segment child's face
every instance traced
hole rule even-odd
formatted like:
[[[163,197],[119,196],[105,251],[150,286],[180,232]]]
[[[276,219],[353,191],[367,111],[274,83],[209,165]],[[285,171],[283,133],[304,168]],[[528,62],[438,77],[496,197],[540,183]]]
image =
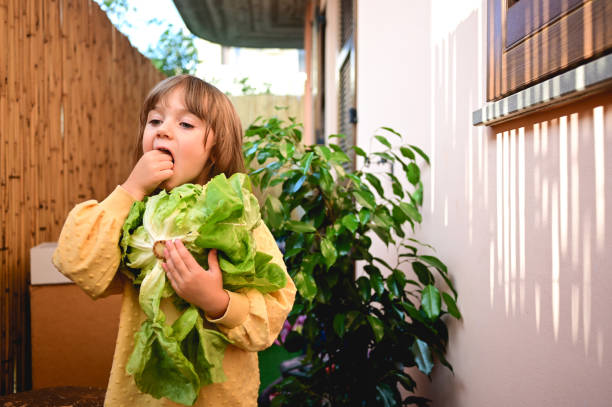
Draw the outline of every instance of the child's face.
[[[210,152],[214,142],[214,134],[210,130],[205,147],[204,142],[207,124],[192,113],[188,111],[184,101],[184,89],[180,87],[173,90],[148,113],[147,121],[143,135],[143,153],[156,149],[164,149],[170,152],[174,161],[173,175],[161,184],[160,188],[168,190],[185,183],[195,182],[201,173],[210,157]]]

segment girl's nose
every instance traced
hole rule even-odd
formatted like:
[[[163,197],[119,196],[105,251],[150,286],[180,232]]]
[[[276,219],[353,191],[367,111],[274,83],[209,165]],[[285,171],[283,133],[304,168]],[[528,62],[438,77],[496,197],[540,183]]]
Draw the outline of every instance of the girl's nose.
[[[171,138],[172,136],[171,130],[170,130],[168,125],[166,122],[162,122],[164,123],[160,124],[157,130],[157,137],[164,137]]]

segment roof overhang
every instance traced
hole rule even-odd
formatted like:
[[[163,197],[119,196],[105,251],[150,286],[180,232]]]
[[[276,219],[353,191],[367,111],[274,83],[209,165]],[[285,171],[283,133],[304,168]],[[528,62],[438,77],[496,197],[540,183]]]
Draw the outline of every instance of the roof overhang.
[[[258,48],[303,48],[304,23],[306,0],[173,0],[187,27],[193,34],[206,40],[228,46]]]

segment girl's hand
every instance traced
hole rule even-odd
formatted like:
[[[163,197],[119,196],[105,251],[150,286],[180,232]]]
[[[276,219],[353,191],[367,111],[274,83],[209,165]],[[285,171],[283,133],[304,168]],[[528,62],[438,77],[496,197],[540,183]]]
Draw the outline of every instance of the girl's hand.
[[[218,263],[217,251],[212,249],[208,255],[209,270],[204,270],[184,246],[180,240],[176,240],[174,244],[172,241],[166,241],[166,248],[163,253],[166,260],[162,265],[171,284],[177,294],[186,301],[201,308],[212,319],[220,318],[226,312],[229,301],[229,295],[223,289],[223,282],[221,272]]]
[[[153,191],[164,181],[170,178],[173,174],[173,169],[174,165],[171,156],[159,150],[152,150],[143,154],[133,169],[129,177],[122,186],[125,189],[137,200],[141,200]]]

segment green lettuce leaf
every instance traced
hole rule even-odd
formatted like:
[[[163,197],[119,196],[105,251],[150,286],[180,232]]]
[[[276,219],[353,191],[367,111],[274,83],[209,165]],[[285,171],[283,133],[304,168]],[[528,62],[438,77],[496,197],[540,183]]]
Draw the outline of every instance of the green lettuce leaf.
[[[286,285],[286,274],[281,266],[271,262],[272,256],[257,251],[253,231],[261,222],[260,207],[252,192],[249,178],[244,174],[235,174],[228,179],[222,174],[215,177],[204,186],[189,184],[178,186],[169,192],[163,191],[133,204],[123,226],[120,244],[123,264],[134,284],[139,290],[139,304],[147,318],[135,338],[135,344],[126,369],[140,390],[157,398],[165,397],[180,404],[194,405],[201,386],[226,381],[222,365],[225,349],[230,340],[218,330],[207,328],[197,308],[178,297],[167,280],[159,258],[155,256],[154,247],[169,239],[179,239],[203,268],[208,269],[207,253],[212,249],[218,249],[219,264],[223,275],[224,288],[233,291],[254,288],[263,293],[275,291]],[[171,326],[165,324],[166,317],[160,308],[161,298],[170,298],[181,315]]]

